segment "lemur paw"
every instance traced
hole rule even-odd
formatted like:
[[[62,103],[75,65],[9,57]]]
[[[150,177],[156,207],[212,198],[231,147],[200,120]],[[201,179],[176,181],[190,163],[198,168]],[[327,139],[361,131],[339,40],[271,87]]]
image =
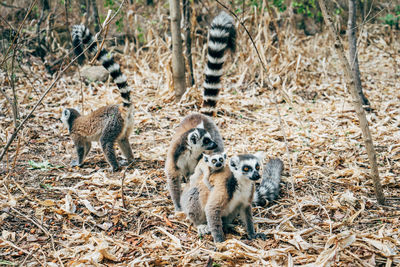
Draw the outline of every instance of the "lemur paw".
[[[249,238],[250,240],[253,239],[262,239],[264,242],[267,238],[267,236],[263,233],[258,233],[254,234],[254,236],[252,236]]]
[[[118,166],[114,166],[109,168],[110,173],[118,172],[120,169],[120,167]]]
[[[75,167],[78,166],[80,167],[84,164],[79,164],[79,161],[77,159],[73,159],[75,160],[72,160],[70,165],[71,167]]]
[[[127,166],[133,162],[133,160],[128,160],[124,159],[119,162],[120,166]]]
[[[209,229],[208,225],[204,224],[203,225],[199,225],[197,226],[198,234],[198,235],[202,236],[208,234],[210,234],[211,233]]]

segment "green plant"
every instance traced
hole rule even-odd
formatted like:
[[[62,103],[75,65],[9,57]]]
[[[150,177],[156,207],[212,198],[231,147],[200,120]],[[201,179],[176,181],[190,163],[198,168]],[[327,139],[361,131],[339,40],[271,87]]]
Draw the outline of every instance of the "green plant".
[[[40,162],[36,162],[32,160],[29,160],[28,163],[31,166],[28,168],[29,170],[38,169],[45,170],[59,168],[63,168],[63,166],[54,166],[50,163],[47,161]]]
[[[274,6],[281,12],[285,11],[287,7],[286,8],[285,1],[283,0],[270,0],[270,2],[272,1],[273,6]]]
[[[122,8],[120,11],[120,14],[117,16],[119,17],[115,22],[117,29],[118,32],[122,32],[124,27],[124,13]],[[119,4],[118,4],[113,0],[105,0],[104,3],[104,7],[110,9],[116,13],[119,7]],[[100,15],[100,22],[103,23],[105,19],[105,16]]]
[[[397,5],[393,11],[387,14],[383,17],[378,18],[382,21],[382,23],[390,26],[391,27],[396,26],[396,27],[400,26],[398,25],[400,21],[400,5]]]

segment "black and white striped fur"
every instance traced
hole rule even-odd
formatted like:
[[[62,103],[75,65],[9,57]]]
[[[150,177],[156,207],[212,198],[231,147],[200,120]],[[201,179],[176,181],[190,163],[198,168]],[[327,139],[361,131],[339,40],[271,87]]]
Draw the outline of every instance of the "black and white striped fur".
[[[127,83],[127,79],[122,73],[119,64],[115,62],[112,56],[105,49],[101,49],[97,58],[110,73],[120,92],[123,103],[122,105],[110,105],[101,107],[86,115],[81,115],[77,110],[70,108],[65,108],[62,113],[61,119],[69,131],[71,138],[74,142],[77,155],[76,159],[72,160],[71,166],[83,166],[85,159],[89,152],[91,147],[91,142],[98,141],[100,144],[107,161],[110,165],[113,171],[119,170],[120,164],[117,160],[115,148],[115,144],[118,144],[128,163],[132,162],[134,159],[131,147],[129,143],[129,136],[132,131],[134,122],[133,106],[131,103],[131,90]],[[83,25],[75,25],[72,29],[72,39],[75,53],[79,58],[78,62],[82,64],[85,58],[83,51],[83,47],[88,46],[87,50],[92,54],[96,55],[98,50],[97,43],[88,29]]]
[[[253,200],[253,204],[259,206],[264,206],[268,203],[275,201],[279,196],[281,176],[283,169],[283,163],[280,159],[276,158],[268,161],[263,170],[262,180],[260,184],[256,189]]]
[[[233,53],[235,49],[236,31],[233,18],[225,12],[222,12],[214,18],[211,24],[208,37],[207,65],[205,69],[205,80],[203,85],[204,89],[203,102],[201,113],[208,115],[215,115],[218,98],[221,87],[221,81],[220,79],[223,73],[223,65],[226,59],[225,50],[230,49]]]
[[[120,65],[114,61],[113,55],[109,53],[103,48],[102,48],[98,55],[97,59],[104,67],[110,74],[116,84],[117,85],[121,95],[124,107],[131,107],[131,96],[130,98],[131,89],[128,85],[126,76],[121,72]],[[81,64],[84,62],[85,56],[83,52],[85,46],[88,46],[88,52],[93,55],[96,55],[98,51],[97,43],[87,27],[81,24],[82,25],[74,25],[71,32],[74,51],[76,56],[79,56],[78,63]]]

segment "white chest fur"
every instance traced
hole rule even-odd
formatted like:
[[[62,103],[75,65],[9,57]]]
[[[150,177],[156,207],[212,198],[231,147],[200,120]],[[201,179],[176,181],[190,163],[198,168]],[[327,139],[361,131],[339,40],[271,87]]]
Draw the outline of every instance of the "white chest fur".
[[[177,166],[181,172],[185,177],[189,177],[194,171],[198,163],[198,159],[200,155],[195,155],[188,150],[185,151],[185,152],[180,155],[177,162]]]
[[[229,215],[234,211],[241,205],[248,205],[250,200],[251,194],[252,194],[253,182],[246,178],[244,179],[239,179],[238,182],[237,188],[234,192],[232,198],[228,204],[222,215],[224,217]]]

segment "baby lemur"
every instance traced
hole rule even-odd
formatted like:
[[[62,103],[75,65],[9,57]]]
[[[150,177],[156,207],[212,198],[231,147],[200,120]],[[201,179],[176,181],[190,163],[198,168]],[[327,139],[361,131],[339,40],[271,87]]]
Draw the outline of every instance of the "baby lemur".
[[[200,178],[195,185],[188,185],[185,189],[182,195],[181,203],[183,210],[188,217],[197,227],[200,234],[211,233],[215,242],[223,242],[225,239],[223,228],[227,226],[239,215],[247,231],[248,239],[259,238],[265,239],[265,235],[261,233],[255,233],[252,215],[251,204],[255,187],[254,183],[261,177],[259,173],[260,167],[260,160],[256,154],[246,154],[233,157],[229,163],[229,167],[224,167],[221,171],[211,174],[209,178],[214,182],[211,191]]]
[[[213,182],[210,178],[210,174],[217,172],[221,170],[225,167],[225,162],[227,157],[225,152],[219,153],[221,152],[215,152],[209,155],[205,154],[204,153],[202,158],[197,165],[192,176],[190,177],[190,181],[191,185],[195,185],[196,184],[198,179],[202,177],[203,182],[210,190],[213,186]]]
[[[101,49],[97,58],[110,73],[120,92],[122,100],[122,105],[111,105],[102,107],[83,117],[77,110],[70,108],[63,109],[61,119],[68,129],[76,148],[77,155],[77,159],[72,161],[71,166],[82,166],[86,157],[90,150],[92,141],[100,141],[101,147],[108,162],[111,166],[113,171],[119,170],[119,165],[116,158],[114,146],[117,142],[128,162],[133,161],[133,154],[128,140],[133,126],[133,107],[131,101],[131,88],[128,86],[126,77],[122,74],[119,64],[115,62],[112,55],[108,53],[105,49]],[[84,45],[88,47],[88,51],[92,54],[96,54],[98,49],[97,44],[89,30],[83,25],[74,25],[72,29],[72,39],[75,53],[79,58],[80,65],[86,57],[82,54]]]
[[[201,112],[206,115],[198,114],[193,114],[186,117],[177,128],[169,147],[165,167],[168,184],[168,188],[176,211],[182,210],[180,205],[181,187],[180,185],[182,177],[188,178],[192,175],[197,164],[201,158],[202,151],[211,150],[218,152],[223,152],[224,150],[221,136],[217,127],[211,119],[207,115],[214,115],[220,89],[221,89],[221,82],[222,70],[225,59],[224,53],[227,49],[234,50],[235,46],[236,31],[233,18],[223,11],[212,20],[208,37],[207,64],[205,71],[204,91],[202,108]],[[216,142],[216,147],[212,148],[209,144],[199,147],[197,143],[203,139],[193,139],[195,143],[187,139],[187,132],[194,128],[203,129],[210,134],[210,141]],[[208,136],[205,140],[209,140]],[[197,149],[193,148],[197,145]]]
[[[260,184],[256,189],[253,200],[253,205],[263,206],[276,200],[279,196],[281,176],[284,166],[282,161],[277,158],[273,159],[270,159],[264,167],[263,171],[262,180]]]
[[[193,173],[204,151],[224,152],[224,148],[222,138],[217,127],[211,118],[205,115],[197,113],[187,115],[178,126],[172,138],[167,154],[167,158],[165,164],[165,172],[166,172],[168,188],[176,211],[180,211],[181,182],[182,178],[188,179]]]

